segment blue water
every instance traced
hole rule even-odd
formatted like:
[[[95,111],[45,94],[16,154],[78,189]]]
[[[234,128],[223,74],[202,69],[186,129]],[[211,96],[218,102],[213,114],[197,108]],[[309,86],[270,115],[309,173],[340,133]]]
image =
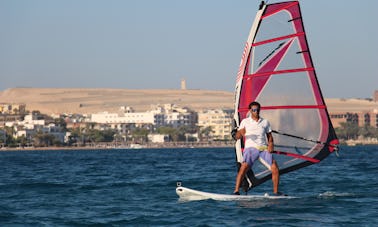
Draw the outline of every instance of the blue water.
[[[206,201],[180,202],[175,192],[176,181],[181,180],[184,186],[206,191],[222,193],[232,193],[236,171],[234,161],[233,148],[181,149],[100,150],[50,151],[22,151],[0,152],[0,226],[14,225],[83,226],[93,225],[100,226],[268,226],[276,225],[293,226],[378,226],[378,182],[377,178],[378,168],[377,156],[378,146],[357,146],[355,147],[342,147],[341,157],[331,156],[318,164],[281,176],[281,191],[299,198],[278,200],[263,200],[243,202],[204,200]],[[271,180],[254,190],[258,194],[271,191]]]

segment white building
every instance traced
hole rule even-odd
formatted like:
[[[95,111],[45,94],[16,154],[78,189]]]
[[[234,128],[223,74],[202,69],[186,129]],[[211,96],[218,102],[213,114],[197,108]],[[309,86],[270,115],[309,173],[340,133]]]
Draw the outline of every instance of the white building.
[[[45,124],[45,120],[39,120],[38,121],[37,116],[30,114],[25,116],[23,121],[9,121],[5,123],[5,126],[10,127],[14,127],[21,126],[24,128],[33,130],[34,129],[38,126],[44,126]]]
[[[33,129],[29,129],[23,128],[25,129],[20,129],[15,132],[15,138],[19,138],[23,136],[28,139],[32,137],[36,134],[36,131]]]
[[[232,122],[233,110],[223,109],[214,109],[210,110],[203,110],[198,113],[198,125],[200,128],[200,130],[211,126],[212,132],[210,135],[213,139],[218,140],[226,140],[231,139],[231,137],[230,133],[232,129]]]
[[[44,119],[40,119],[40,121],[35,115],[31,114],[25,116],[23,121],[19,122],[19,125],[23,125],[25,128],[30,129],[34,129],[36,125],[37,126],[44,126],[46,122],[45,121]]]
[[[62,131],[61,127],[57,126],[54,124],[51,124],[47,125],[35,125],[31,128],[28,124],[28,128],[23,125],[19,125],[18,127],[14,127],[16,128],[14,138],[18,138],[23,136],[28,139],[32,138],[38,132],[46,133],[47,134],[52,135],[54,136],[56,140],[61,141],[59,142],[64,143],[65,141],[66,133],[68,132]]]
[[[121,107],[121,112],[117,113],[112,113],[104,112],[100,113],[92,114],[91,121],[96,123],[113,124],[117,123],[136,124],[151,124],[157,127],[166,126],[170,126],[176,128],[182,126],[195,126],[197,122],[197,114],[187,108],[182,108],[172,104],[166,104],[164,105],[156,105],[152,106],[152,110],[145,112],[135,112],[130,108]]]
[[[14,131],[14,133],[13,137],[15,138],[19,138],[23,136],[28,139],[30,139],[38,132],[40,132],[52,135],[58,140],[63,143],[66,133],[64,130],[63,132],[61,127],[54,124],[53,123],[46,125],[46,121],[43,119],[38,119],[38,116],[31,114],[25,116],[23,121],[16,121],[6,122],[5,126],[9,127],[13,127]]]
[[[168,135],[158,134],[149,134],[148,136],[148,140],[154,143],[164,143],[164,142],[168,141],[169,137]]]
[[[91,121],[97,123],[109,123],[107,124],[116,123],[125,123],[146,124],[153,124],[154,122],[154,114],[150,112],[142,112],[122,113],[115,113],[102,112],[102,113],[91,114]]]

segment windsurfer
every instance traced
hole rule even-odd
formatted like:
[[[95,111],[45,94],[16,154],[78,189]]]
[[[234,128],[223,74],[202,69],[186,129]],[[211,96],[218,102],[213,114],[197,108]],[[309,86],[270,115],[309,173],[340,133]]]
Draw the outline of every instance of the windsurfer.
[[[234,194],[239,195],[239,190],[242,180],[247,172],[253,165],[255,161],[259,158],[262,163],[272,172],[273,192],[276,195],[281,195],[282,193],[278,192],[279,178],[279,170],[276,161],[272,158],[272,153],[274,150],[274,144],[273,140],[272,131],[269,121],[260,117],[259,115],[261,106],[258,102],[251,102],[249,105],[250,116],[242,120],[239,129],[234,129],[231,133],[233,138],[236,140],[240,139],[245,135],[245,148],[243,154],[243,161],[240,168],[236,178],[236,182],[235,187]]]

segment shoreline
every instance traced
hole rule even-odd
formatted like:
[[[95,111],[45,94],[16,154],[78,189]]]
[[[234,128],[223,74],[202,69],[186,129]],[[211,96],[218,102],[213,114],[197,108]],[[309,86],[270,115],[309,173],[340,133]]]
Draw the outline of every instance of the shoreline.
[[[208,143],[204,144],[204,143],[199,144],[191,143],[176,143],[174,144],[146,144],[138,146],[98,146],[66,146],[60,147],[56,146],[44,147],[1,147],[0,152],[25,151],[47,151],[64,150],[68,151],[81,150],[129,150],[152,149],[177,149],[184,148],[188,149],[205,148],[232,148],[234,147],[233,143]],[[342,147],[345,146],[349,147],[358,146],[378,146],[378,143],[342,143],[338,146]]]
[[[0,147],[0,151],[28,151],[37,150],[41,151],[46,150],[44,151],[55,150],[109,150],[126,149],[130,150],[147,149],[162,149],[183,148],[187,148],[191,149],[196,148],[233,148],[234,143],[230,141],[231,142],[223,142],[201,143],[194,142],[192,143],[181,142],[171,143],[160,143],[138,144],[115,144],[111,143],[101,144],[91,144],[87,146],[66,146],[58,147],[60,146],[38,147]]]

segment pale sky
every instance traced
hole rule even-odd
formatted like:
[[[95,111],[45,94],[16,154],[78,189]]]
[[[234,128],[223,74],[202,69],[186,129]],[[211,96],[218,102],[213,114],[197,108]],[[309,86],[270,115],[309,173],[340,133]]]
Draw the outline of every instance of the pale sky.
[[[245,43],[260,1],[254,0],[75,0],[0,0],[0,90],[17,87],[97,88],[154,89],[179,89],[181,79],[185,77],[188,89],[220,90],[234,91],[236,75]],[[341,0],[300,0],[308,40],[319,82],[325,98],[371,98],[374,90],[378,90],[378,28],[376,24],[378,20],[378,0],[357,1]]]

